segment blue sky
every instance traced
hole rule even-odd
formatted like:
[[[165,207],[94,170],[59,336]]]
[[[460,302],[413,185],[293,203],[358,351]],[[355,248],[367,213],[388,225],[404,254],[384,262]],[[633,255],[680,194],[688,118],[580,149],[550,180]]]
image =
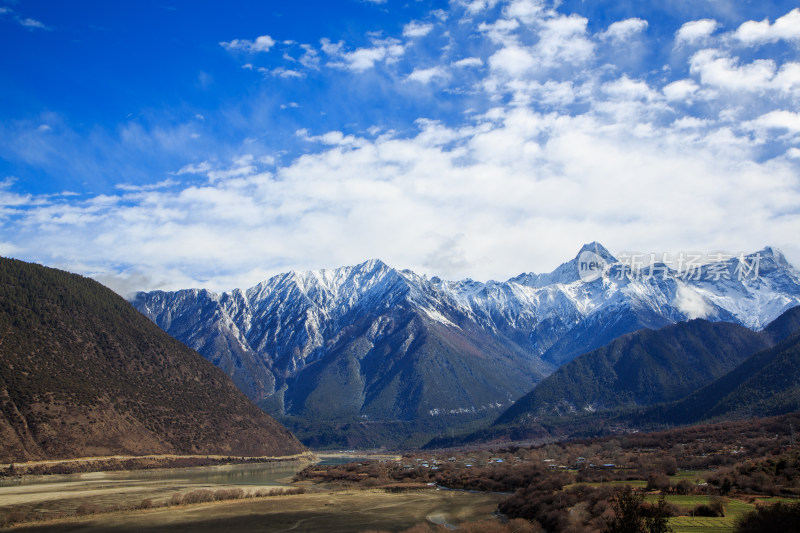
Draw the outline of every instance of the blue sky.
[[[524,271],[548,271],[573,256],[583,243],[599,239],[613,252],[753,251],[769,244],[780,247],[794,263],[800,262],[800,13],[794,2],[672,1],[660,2],[495,0],[288,2],[45,2],[0,0],[0,253],[91,275],[119,291],[200,286],[222,289],[249,286],[279,271],[336,267],[378,257],[392,265],[446,278],[505,279]]]

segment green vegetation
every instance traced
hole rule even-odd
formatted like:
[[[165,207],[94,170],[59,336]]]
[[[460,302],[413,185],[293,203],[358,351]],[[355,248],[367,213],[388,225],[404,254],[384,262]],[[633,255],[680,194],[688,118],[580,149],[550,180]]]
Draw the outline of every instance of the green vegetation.
[[[520,421],[529,415],[549,417],[560,412],[581,411],[588,408],[605,410],[631,406],[651,405],[680,399],[731,370],[752,354],[768,346],[769,339],[744,327],[728,323],[714,323],[703,320],[695,320],[655,330],[645,329],[620,337],[606,346],[582,355],[562,367],[535,387],[530,393],[517,402],[497,420],[496,425]]]
[[[715,531],[731,533],[734,529],[737,518],[753,509],[754,505],[733,499],[721,499],[717,496],[687,495],[666,495],[665,499],[668,504],[674,505],[682,516],[674,516],[669,520],[669,524],[673,529],[675,533],[690,533],[698,531]],[[723,516],[702,516],[696,510],[703,507],[711,508],[717,500],[721,506]],[[654,502],[658,497],[654,495],[648,495],[647,499]]]
[[[753,510],[742,516],[736,521],[736,533],[759,533],[771,531],[786,533],[795,533],[800,532],[800,502],[788,503],[779,502],[775,504],[759,506]]]
[[[550,532],[598,533],[607,527],[607,518],[615,528],[623,526],[615,521],[614,503],[626,503],[616,511],[627,514],[634,502],[641,510],[635,531],[663,531],[667,526],[677,533],[708,530],[732,532],[738,517],[752,510],[756,499],[763,501],[771,494],[795,494],[800,488],[799,452],[791,449],[791,428],[800,425],[800,416],[789,415],[781,417],[733,422],[650,433],[631,434],[526,447],[512,446],[491,450],[455,451],[437,450],[408,454],[398,461],[373,461],[333,466],[311,466],[296,475],[296,480],[352,488],[379,488],[399,492],[404,488],[437,487],[509,493],[498,505],[498,510],[506,516],[528,520]]]
[[[203,502],[232,500],[230,519],[246,521],[242,513],[262,516],[262,520],[296,529],[313,524],[349,524],[345,530],[408,530],[417,533],[443,532],[444,523],[461,524],[464,531],[579,533],[672,531],[676,533],[710,531],[732,533],[743,518],[768,505],[790,502],[776,511],[796,505],[795,495],[800,487],[800,452],[791,446],[791,427],[800,424],[800,415],[776,417],[662,431],[530,446],[509,445],[494,449],[420,451],[399,457],[379,456],[346,464],[308,466],[295,475],[296,486],[306,491],[304,502],[287,499],[266,515],[263,507],[256,509],[245,505],[251,490],[227,486],[218,493],[208,486],[179,492],[146,493],[135,508],[158,512],[160,506],[193,503],[192,517],[204,514]],[[474,525],[446,517],[432,503],[461,498],[491,506]],[[83,513],[104,512],[108,509],[89,499]],[[486,518],[495,509],[511,520],[506,524]],[[351,514],[364,511],[370,516],[355,527]],[[337,495],[353,495],[355,506],[345,507]],[[403,507],[393,523],[382,513]],[[27,511],[23,508],[1,510],[8,513]],[[290,505],[298,511],[287,514]],[[131,523],[144,519],[131,517]]]
[[[711,323],[699,320],[678,324],[654,331],[642,330],[620,337],[607,346],[580,356],[544,380],[529,393],[514,404],[490,427],[454,436],[441,435],[427,444],[427,448],[464,446],[484,442],[591,438],[628,431],[652,431],[675,426],[779,415],[800,410],[800,310],[800,306],[786,311],[762,331],[757,333],[731,324]]]
[[[670,513],[663,495],[658,500],[656,504],[644,505],[644,494],[634,493],[630,487],[625,487],[616,493],[611,499],[613,514],[605,518],[606,526],[602,533],[672,533],[672,529],[668,524]]]

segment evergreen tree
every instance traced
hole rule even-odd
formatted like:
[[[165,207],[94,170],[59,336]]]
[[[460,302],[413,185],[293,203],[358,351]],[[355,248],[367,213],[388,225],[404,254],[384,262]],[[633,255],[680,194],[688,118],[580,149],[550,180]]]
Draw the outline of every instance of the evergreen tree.
[[[644,495],[633,492],[630,486],[626,486],[613,497],[611,501],[615,516],[606,519],[606,527],[603,533],[672,533],[672,529],[668,524],[669,513],[665,499],[661,497],[656,505],[650,506],[643,505]]]

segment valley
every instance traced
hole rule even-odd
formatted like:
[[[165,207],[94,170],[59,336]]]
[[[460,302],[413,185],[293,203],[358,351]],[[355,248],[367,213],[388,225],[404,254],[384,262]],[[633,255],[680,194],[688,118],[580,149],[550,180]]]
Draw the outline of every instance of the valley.
[[[253,292],[263,296],[222,311],[214,306],[245,293],[218,296],[197,290],[170,296],[152,295],[165,322],[154,324],[127,302],[89,279],[4,258],[0,263],[0,325],[4,334],[0,430],[5,434],[0,469],[0,524],[33,531],[165,530],[208,529],[338,531],[467,531],[581,533],[607,531],[626,497],[643,517],[655,513],[677,533],[699,529],[732,532],[763,511],[792,513],[800,494],[800,466],[793,430],[800,425],[800,274],[775,251],[762,279],[703,289],[710,307],[714,291],[738,293],[735,309],[754,311],[760,327],[725,311],[689,320],[669,306],[670,284],[632,279],[622,288],[607,275],[588,281],[572,275],[577,259],[548,274],[508,282],[504,287],[430,280],[374,262],[338,270],[281,277]],[[571,297],[572,326],[553,338],[552,321],[543,320],[542,292]],[[256,407],[241,370],[251,363],[271,372],[280,393],[261,395]],[[600,346],[579,353],[553,352],[556,346],[585,346],[587,340]],[[199,338],[219,356],[205,359],[190,346]],[[167,335],[180,323],[188,346]],[[257,355],[244,342],[281,350]],[[288,346],[298,346],[288,367],[281,353]],[[200,311],[214,301],[211,321]],[[290,287],[279,295],[271,294],[272,285]],[[643,302],[654,297],[659,305],[642,308]],[[302,444],[280,422],[299,432]],[[245,324],[256,337],[241,336]],[[184,307],[168,308],[177,297]]]
[[[14,519],[24,531],[99,531],[109,527],[126,531],[179,531],[188,529],[254,531],[376,531],[440,531],[443,526],[457,526],[466,532],[511,531],[593,532],[602,530],[615,498],[626,485],[633,488],[647,502],[654,503],[663,497],[668,505],[668,522],[676,533],[701,531],[734,532],[738,519],[759,508],[782,502],[791,504],[800,498],[800,453],[793,443],[793,428],[800,424],[798,415],[694,427],[655,433],[632,434],[531,446],[508,445],[406,453],[401,456],[365,456],[354,461],[341,454],[326,463],[302,462],[72,475],[50,479],[25,479],[23,484],[0,486],[0,516],[8,523]]]
[[[0,159],[0,533],[45,532],[592,533],[800,533],[800,5],[797,0],[634,1],[524,0],[79,1],[0,0]]]

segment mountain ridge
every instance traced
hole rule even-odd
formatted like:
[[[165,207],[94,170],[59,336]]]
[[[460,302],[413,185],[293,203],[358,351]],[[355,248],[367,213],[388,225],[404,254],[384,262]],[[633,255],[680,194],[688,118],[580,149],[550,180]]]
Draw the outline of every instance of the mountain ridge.
[[[745,257],[735,257],[698,267],[694,279],[661,264],[655,275],[621,262],[598,243],[591,243],[549,274],[522,274],[504,282],[448,281],[395,269],[376,259],[337,269],[279,274],[252,287],[217,294],[203,289],[137,294],[131,303],[155,323],[227,372],[247,395],[274,416],[322,420],[344,418],[375,421],[412,420],[447,415],[491,418],[531,389],[542,378],[580,354],[599,347],[624,334],[643,328],[657,328],[693,318],[734,322],[758,330],[785,310],[800,304],[800,275],[777,250],[767,248]],[[603,266],[601,274],[581,272],[582,254],[591,254]],[[758,259],[759,275],[742,278],[741,272]],[[379,374],[389,371],[379,361],[393,361],[394,378],[381,380]],[[320,385],[334,395],[326,402],[313,389]],[[397,384],[410,380],[417,384],[401,392]],[[324,383],[345,383],[339,394]]]
[[[527,416],[541,417],[560,416],[573,412],[591,412],[637,406],[644,406],[678,400],[731,371],[753,354],[770,346],[768,338],[736,324],[695,319],[654,330],[644,329],[621,336],[605,346],[579,356],[549,376],[507,410],[495,421],[493,425],[512,424]]]
[[[426,444],[426,448],[460,446],[480,442],[535,441],[588,437],[644,430],[650,431],[673,427],[786,414],[800,409],[800,306],[788,310],[758,333],[730,323],[713,323],[699,319],[666,327],[656,331],[642,330],[619,337],[607,346],[582,355],[560,369],[509,408],[491,425],[455,436],[438,436]],[[689,372],[695,376],[694,384],[686,383],[686,368],[679,368],[675,375],[675,364],[686,363],[688,357],[695,360],[704,358],[718,367],[712,372]],[[645,380],[639,371],[643,359],[661,359],[673,365],[644,365],[648,374],[659,371],[667,375],[667,380]],[[604,398],[603,390],[612,402],[592,405],[586,410],[587,399]],[[636,398],[644,390],[649,398]],[[579,379],[571,383],[564,375]],[[737,359],[741,362],[729,369]],[[616,381],[624,373],[621,384]]]

